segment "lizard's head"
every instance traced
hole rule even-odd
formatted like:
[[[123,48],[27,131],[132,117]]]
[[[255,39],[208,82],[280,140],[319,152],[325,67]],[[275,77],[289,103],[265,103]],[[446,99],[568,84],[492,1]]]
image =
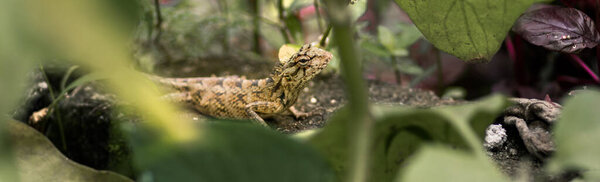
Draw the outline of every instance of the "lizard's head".
[[[301,47],[299,51],[294,54],[289,60],[281,65],[276,72],[279,72],[279,76],[289,82],[294,81],[306,82],[322,71],[328,64],[332,57],[332,54],[324,50],[306,43],[305,45]]]

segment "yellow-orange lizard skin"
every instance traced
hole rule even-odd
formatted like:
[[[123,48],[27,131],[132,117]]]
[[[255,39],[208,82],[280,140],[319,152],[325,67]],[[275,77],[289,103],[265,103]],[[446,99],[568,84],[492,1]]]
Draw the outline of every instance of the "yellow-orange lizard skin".
[[[306,44],[287,61],[276,66],[269,77],[262,79],[247,79],[235,77],[207,77],[185,78],[165,78],[153,76],[151,77],[154,81],[172,88],[177,92],[166,95],[167,99],[189,105],[202,114],[220,118],[252,119],[257,121],[261,124],[266,125],[263,118],[280,113],[290,108],[296,101],[299,94],[310,80],[327,66],[332,57],[331,53],[308,44]]]

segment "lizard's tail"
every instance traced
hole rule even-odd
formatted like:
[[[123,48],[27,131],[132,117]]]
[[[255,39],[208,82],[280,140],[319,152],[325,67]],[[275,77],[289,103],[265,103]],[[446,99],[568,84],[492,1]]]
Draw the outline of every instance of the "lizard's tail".
[[[189,91],[190,89],[190,85],[186,78],[167,78],[149,74],[144,73],[151,81],[157,84],[167,88],[174,89],[178,91]]]

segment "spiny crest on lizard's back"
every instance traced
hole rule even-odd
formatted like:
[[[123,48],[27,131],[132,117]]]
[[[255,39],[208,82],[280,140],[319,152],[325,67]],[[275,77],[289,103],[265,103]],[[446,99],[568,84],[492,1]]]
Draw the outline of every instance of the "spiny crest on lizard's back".
[[[276,78],[285,78],[289,79],[306,81],[311,79],[317,74],[325,68],[328,64],[332,57],[332,54],[324,50],[314,46],[310,44],[306,44],[301,47],[299,51],[294,54],[289,60],[276,66],[271,77]]]

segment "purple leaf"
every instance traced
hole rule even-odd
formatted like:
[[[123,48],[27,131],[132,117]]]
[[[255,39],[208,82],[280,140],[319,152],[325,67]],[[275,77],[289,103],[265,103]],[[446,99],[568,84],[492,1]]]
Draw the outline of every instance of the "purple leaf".
[[[532,44],[539,45],[551,50],[569,53],[576,52],[584,48],[591,48],[596,46],[600,40],[600,36],[596,30],[594,23],[585,13],[573,8],[566,8],[555,6],[549,6],[549,7],[533,10],[522,15],[515,24],[512,30],[520,35]]]

